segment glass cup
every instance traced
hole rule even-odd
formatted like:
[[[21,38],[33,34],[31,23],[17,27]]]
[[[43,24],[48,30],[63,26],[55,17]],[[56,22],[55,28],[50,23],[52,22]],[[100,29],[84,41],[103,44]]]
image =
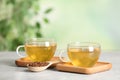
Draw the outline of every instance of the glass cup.
[[[27,55],[30,59],[32,61],[37,62],[41,62],[48,61],[54,56],[56,49],[57,44],[56,43],[54,40],[50,39],[37,38],[34,38],[26,40],[25,45],[21,45],[17,47],[16,51],[19,56],[24,57],[19,53],[19,49],[22,47],[24,47],[25,51]]]
[[[99,58],[101,50],[100,44],[96,43],[86,42],[72,42],[74,43],[69,43],[67,47],[67,55],[69,60],[74,66],[83,67],[91,67],[95,65]],[[64,51],[62,51],[59,56],[62,61],[65,62],[69,62],[64,60],[61,58],[61,54],[62,55]]]

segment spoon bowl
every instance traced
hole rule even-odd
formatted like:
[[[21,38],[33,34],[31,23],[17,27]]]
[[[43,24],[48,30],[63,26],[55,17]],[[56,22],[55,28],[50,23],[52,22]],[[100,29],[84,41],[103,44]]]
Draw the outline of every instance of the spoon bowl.
[[[35,62],[31,64],[29,64],[27,65],[28,69],[29,70],[33,72],[39,72],[45,70],[53,64],[55,64],[59,62],[60,61],[49,61],[45,62]]]

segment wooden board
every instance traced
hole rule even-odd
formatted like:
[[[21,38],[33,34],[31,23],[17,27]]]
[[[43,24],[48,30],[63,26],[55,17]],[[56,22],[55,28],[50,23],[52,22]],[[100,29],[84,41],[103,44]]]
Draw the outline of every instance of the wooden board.
[[[15,64],[19,67],[26,67],[28,63],[29,64],[33,62],[27,57],[22,57],[24,58],[20,58],[16,60],[15,59]],[[59,63],[62,61],[59,59],[60,58],[56,56],[54,57],[49,61],[61,61]],[[51,67],[55,67],[56,65],[57,64],[53,64],[52,66],[51,64]]]
[[[59,63],[56,65],[56,69],[60,71],[71,72],[80,73],[87,74],[91,74],[105,71],[110,70],[112,68],[112,64],[107,62],[97,62],[95,65],[95,66],[88,68],[78,67],[74,66],[70,63]]]

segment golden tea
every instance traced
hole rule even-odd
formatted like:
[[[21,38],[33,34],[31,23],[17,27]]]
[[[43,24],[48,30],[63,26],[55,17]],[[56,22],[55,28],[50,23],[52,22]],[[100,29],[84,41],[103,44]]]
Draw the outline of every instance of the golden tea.
[[[47,46],[39,45],[25,45],[25,49],[27,54],[31,60],[36,62],[37,61],[38,62],[49,61],[54,55],[56,48],[56,44]]]
[[[25,45],[19,45],[16,49],[16,53],[19,55],[17,56],[24,57],[26,56],[22,56],[19,51],[20,48],[24,48],[25,50],[25,52],[30,60],[36,62],[41,62],[48,61],[53,57],[56,50],[56,45],[57,45],[55,41],[52,39],[38,38],[30,38],[32,39],[27,39],[25,43]]]
[[[100,48],[88,47],[84,48],[86,47],[79,48],[79,47],[75,48],[68,48],[68,56],[73,65],[81,67],[91,67],[98,61],[100,53]]]

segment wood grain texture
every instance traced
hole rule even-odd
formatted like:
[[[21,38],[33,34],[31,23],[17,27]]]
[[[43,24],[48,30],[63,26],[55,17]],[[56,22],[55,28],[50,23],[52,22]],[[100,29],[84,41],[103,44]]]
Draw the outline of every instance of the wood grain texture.
[[[33,62],[32,61],[26,57],[25,57],[23,58],[22,58],[15,60],[15,64],[19,67],[26,67],[28,63],[29,64]],[[60,58],[56,56],[54,57],[49,61],[61,61],[59,63],[62,61],[59,59]],[[57,64],[53,64],[49,67],[55,67],[56,65]]]
[[[87,74],[91,74],[105,71],[110,70],[112,68],[112,64],[107,62],[97,62],[95,65],[95,66],[88,68],[78,67],[74,66],[70,63],[59,63],[56,65],[56,69],[60,71],[71,72],[80,73]]]

